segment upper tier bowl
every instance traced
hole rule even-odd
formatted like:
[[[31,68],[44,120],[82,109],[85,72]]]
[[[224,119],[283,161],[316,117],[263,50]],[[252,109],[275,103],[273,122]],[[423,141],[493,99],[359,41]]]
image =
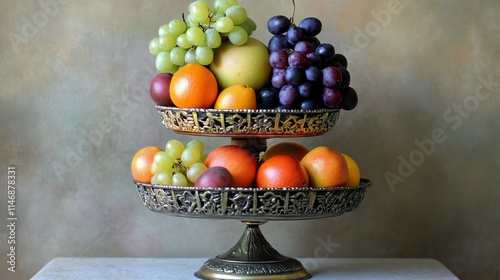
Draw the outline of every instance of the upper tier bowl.
[[[238,138],[284,138],[314,136],[324,134],[334,127],[340,115],[340,109],[321,109],[304,111],[302,110],[227,110],[203,109],[191,109],[172,107],[156,106],[165,127],[181,134],[190,134],[204,136],[220,136]]]

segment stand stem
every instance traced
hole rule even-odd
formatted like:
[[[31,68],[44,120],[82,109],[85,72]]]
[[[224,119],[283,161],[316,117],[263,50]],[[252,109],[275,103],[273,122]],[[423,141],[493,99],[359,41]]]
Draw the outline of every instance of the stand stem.
[[[209,260],[194,275],[200,279],[211,280],[241,279],[264,280],[287,279],[294,280],[305,280],[311,277],[298,260],[284,256],[277,252],[267,241],[262,234],[259,227],[263,222],[245,222],[247,226],[240,240],[227,252]]]

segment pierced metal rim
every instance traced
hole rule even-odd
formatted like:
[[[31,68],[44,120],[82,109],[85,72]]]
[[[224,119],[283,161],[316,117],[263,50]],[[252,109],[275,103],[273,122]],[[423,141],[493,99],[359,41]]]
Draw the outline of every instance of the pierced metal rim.
[[[251,187],[247,188],[235,187],[219,188],[215,187],[205,188],[190,187],[174,186],[169,186],[153,184],[149,184],[145,183],[135,182],[136,185],[147,187],[152,187],[156,189],[171,190],[201,191],[229,192],[233,191],[246,192],[264,192],[281,191],[288,192],[286,191],[294,192],[303,191],[310,192],[339,191],[337,192],[363,189],[369,187],[373,184],[371,181],[362,178],[359,186],[349,187],[342,187],[320,188],[313,188],[309,187],[303,188],[299,187],[295,188],[261,188]]]
[[[277,109],[258,109],[254,110],[248,109],[233,110],[225,109],[220,110],[218,109],[213,109],[191,108],[183,108],[166,106],[162,106],[156,105],[156,109],[176,111],[193,112],[198,112],[221,113],[258,113],[256,114],[263,113],[279,113],[302,114],[310,114],[332,112],[339,112],[342,110],[337,108],[336,109],[332,108],[330,109],[326,108],[311,110],[289,109],[275,110]]]

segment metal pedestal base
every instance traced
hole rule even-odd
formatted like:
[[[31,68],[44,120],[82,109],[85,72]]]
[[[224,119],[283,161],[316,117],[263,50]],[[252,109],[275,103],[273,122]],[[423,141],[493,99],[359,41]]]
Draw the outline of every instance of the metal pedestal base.
[[[227,252],[209,260],[195,273],[196,278],[207,280],[253,279],[266,280],[284,279],[303,280],[311,278],[311,277],[298,260],[284,256],[277,252],[267,241],[262,234],[259,227],[263,222],[245,222],[248,226],[237,244]]]

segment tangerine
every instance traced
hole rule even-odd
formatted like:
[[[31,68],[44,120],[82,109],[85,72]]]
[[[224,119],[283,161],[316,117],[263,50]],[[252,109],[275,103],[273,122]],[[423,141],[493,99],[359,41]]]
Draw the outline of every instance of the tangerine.
[[[229,170],[234,180],[234,185],[237,187],[252,187],[257,171],[257,162],[252,154],[246,149],[240,146],[234,145],[227,145],[216,148],[209,153],[204,163],[208,168],[218,166],[224,167]]]
[[[139,150],[134,156],[131,162],[131,171],[133,179],[137,182],[144,183],[150,183],[153,176],[151,169],[154,161],[154,157],[157,152],[162,151],[161,148],[154,146],[148,146]]]
[[[256,185],[260,188],[285,188],[304,187],[308,187],[309,183],[309,177],[307,171],[297,159],[289,155],[279,154],[268,159],[259,167],[256,178]]]
[[[170,84],[170,97],[174,105],[180,108],[202,108],[204,109],[211,108],[216,100],[218,95],[218,86],[214,75],[209,69],[201,65],[193,63],[188,63],[188,64],[179,69],[172,77]]]
[[[237,110],[244,109],[253,110],[257,109],[257,104],[255,91],[250,87],[245,86],[241,84],[237,84],[228,87],[221,91],[218,96],[213,109],[226,109]]]
[[[343,154],[342,155],[346,160],[348,168],[347,176],[347,181],[345,185],[346,186],[358,186],[360,183],[360,171],[358,166],[356,162],[349,155]]]

